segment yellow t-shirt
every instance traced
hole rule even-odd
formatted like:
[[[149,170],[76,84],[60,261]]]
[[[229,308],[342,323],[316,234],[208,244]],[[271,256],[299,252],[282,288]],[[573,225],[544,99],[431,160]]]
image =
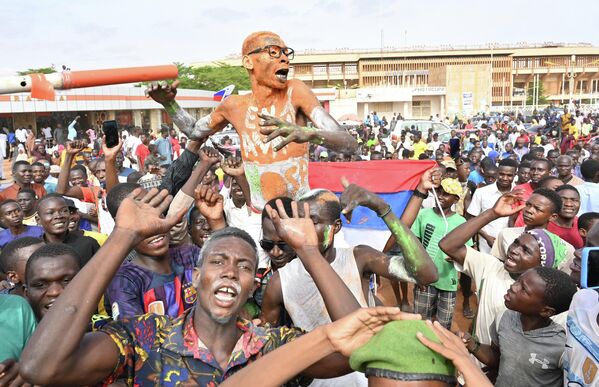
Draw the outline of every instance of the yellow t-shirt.
[[[418,160],[419,156],[426,151],[427,147],[427,144],[423,141],[421,140],[420,142],[416,143],[413,144],[414,156],[413,155],[412,159]]]

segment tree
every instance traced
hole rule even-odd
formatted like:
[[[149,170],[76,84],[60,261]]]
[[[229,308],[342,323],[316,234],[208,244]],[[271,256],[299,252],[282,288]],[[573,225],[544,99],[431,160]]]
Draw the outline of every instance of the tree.
[[[527,90],[527,94],[526,105],[534,105],[535,92],[538,97],[537,105],[544,105],[548,103],[548,101],[544,91],[543,83],[539,81],[536,87],[534,87],[534,83],[530,82]]]
[[[57,72],[57,71],[53,65],[50,67],[34,68],[30,68],[26,70],[22,71],[18,71],[17,74],[20,76],[37,73],[47,74]]]
[[[232,84],[235,85],[235,91],[251,89],[251,84],[247,72],[243,67],[237,66],[233,66],[218,62],[212,66],[193,67],[184,65],[180,63],[175,63],[179,70],[179,74],[178,78],[180,82],[179,88],[194,89],[199,89],[217,91],[222,89]]]

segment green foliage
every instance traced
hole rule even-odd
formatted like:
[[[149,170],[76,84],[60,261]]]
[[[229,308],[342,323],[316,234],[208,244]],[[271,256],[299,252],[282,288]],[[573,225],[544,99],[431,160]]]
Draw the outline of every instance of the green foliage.
[[[534,83],[530,81],[526,96],[527,94],[526,104],[528,105],[532,105],[534,101],[534,97],[536,92],[536,89],[538,88],[538,100],[537,105],[544,105],[549,103],[545,94],[545,93],[542,81],[538,83],[537,87],[536,87],[534,87]]]
[[[234,83],[236,93],[240,90],[251,90],[251,84],[247,72],[243,67],[237,66],[232,66],[222,63],[217,63],[213,66],[193,67],[185,66],[179,63],[176,63],[179,69],[179,79],[181,88],[194,89],[199,89],[217,91],[222,89]]]
[[[35,68],[30,68],[26,70],[22,71],[18,71],[17,74],[21,76],[24,75],[32,74],[37,73],[47,74],[57,72],[57,71],[53,66],[49,67]]]

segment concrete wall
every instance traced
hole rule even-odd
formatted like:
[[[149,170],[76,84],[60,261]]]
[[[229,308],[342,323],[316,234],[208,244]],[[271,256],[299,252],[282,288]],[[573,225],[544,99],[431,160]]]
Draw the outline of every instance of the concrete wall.
[[[447,113],[451,115],[456,113],[465,114],[472,114],[484,111],[488,111],[490,103],[490,94],[491,68],[490,64],[480,64],[478,65],[454,65],[446,66],[446,101]]]

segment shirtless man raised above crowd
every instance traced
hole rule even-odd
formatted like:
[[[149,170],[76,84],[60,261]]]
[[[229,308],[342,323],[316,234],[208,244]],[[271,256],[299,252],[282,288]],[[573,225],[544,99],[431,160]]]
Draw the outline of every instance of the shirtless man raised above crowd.
[[[240,136],[241,150],[246,175],[250,184],[252,204],[256,209],[262,209],[267,201],[276,197],[284,196],[298,198],[309,191],[308,178],[308,151],[309,143],[321,144],[334,151],[353,153],[357,150],[357,143],[323,108],[314,94],[302,81],[294,79],[288,80],[289,62],[294,57],[294,50],[286,46],[284,42],[277,34],[270,32],[254,32],[245,39],[242,46],[242,65],[248,72],[252,86],[252,93],[245,95],[234,95],[229,97],[210,114],[197,120],[180,107],[175,100],[178,81],[169,86],[164,83],[153,83],[146,92],[157,102],[161,103],[172,118],[174,123],[190,138],[198,139],[207,137],[222,129],[230,123]],[[309,119],[316,128],[306,127]]]

